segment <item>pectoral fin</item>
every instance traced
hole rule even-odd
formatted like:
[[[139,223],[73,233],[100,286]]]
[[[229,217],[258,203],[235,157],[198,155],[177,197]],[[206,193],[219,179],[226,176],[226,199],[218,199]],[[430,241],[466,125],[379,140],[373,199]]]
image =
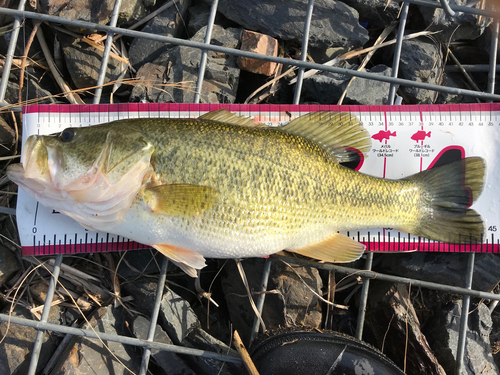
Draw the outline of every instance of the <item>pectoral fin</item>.
[[[218,199],[218,193],[214,189],[203,186],[180,184],[166,184],[143,189],[143,196],[146,203],[152,212],[172,216],[192,217],[201,214],[203,211],[211,209]]]
[[[300,249],[287,250],[315,259],[333,263],[346,263],[354,261],[360,258],[365,250],[366,246],[340,233],[335,233],[330,237],[320,242],[314,243]]]
[[[194,278],[198,277],[197,276],[197,269],[201,269],[206,265],[204,257],[200,254],[194,251],[190,250],[169,245],[161,244],[157,244],[152,246],[165,256],[171,260],[174,264],[180,268],[188,275]]]

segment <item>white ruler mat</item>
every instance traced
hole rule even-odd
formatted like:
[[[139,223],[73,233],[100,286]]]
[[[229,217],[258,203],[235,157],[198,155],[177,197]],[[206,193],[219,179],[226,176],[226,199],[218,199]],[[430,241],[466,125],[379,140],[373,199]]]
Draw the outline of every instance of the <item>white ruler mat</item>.
[[[372,137],[372,145],[368,158],[362,161],[360,172],[384,178],[399,179],[450,160],[472,156],[482,156],[487,162],[487,171],[485,189],[473,207],[481,214],[485,222],[484,244],[475,245],[450,245],[418,238],[390,228],[375,228],[368,230],[346,232],[349,236],[366,244],[369,251],[399,251],[403,250],[500,252],[498,229],[500,232],[500,195],[498,191],[500,176],[500,104],[489,104],[438,105],[418,106],[329,106],[307,105],[244,105],[147,104],[93,105],[36,105],[25,107],[23,117],[23,145],[29,135],[57,133],[68,127],[80,127],[94,125],[120,119],[158,117],[195,118],[204,113],[224,107],[238,114],[255,117],[257,121],[276,125],[285,123],[296,117],[312,111],[337,111],[348,112],[360,119]],[[68,217],[40,205],[20,189],[17,206],[17,220],[24,254],[39,255],[140,249],[146,247],[115,235],[88,231]]]

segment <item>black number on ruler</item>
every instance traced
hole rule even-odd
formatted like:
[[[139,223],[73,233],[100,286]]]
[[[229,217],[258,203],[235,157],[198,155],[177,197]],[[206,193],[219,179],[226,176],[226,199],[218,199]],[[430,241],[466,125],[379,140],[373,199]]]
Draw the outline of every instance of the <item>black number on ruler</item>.
[[[35,234],[37,233],[37,227],[33,227],[32,229],[32,233]]]
[[[488,231],[496,232],[497,231],[497,227],[495,226],[489,226],[488,229]]]

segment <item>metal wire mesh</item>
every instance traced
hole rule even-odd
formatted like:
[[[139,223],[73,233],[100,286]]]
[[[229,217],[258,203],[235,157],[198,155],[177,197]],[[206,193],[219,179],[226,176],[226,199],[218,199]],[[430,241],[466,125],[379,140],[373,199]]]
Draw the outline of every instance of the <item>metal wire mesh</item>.
[[[301,60],[294,60],[264,55],[212,45],[210,45],[211,34],[219,1],[213,0],[204,43],[162,36],[115,27],[121,0],[116,0],[109,26],[67,19],[43,14],[24,11],[26,0],[21,0],[17,10],[0,8],[0,14],[10,15],[15,17],[11,38],[0,83],[0,105],[8,105],[4,100],[15,48],[22,22],[26,19],[30,19],[81,27],[106,32],[108,36],[98,77],[97,86],[102,86],[111,49],[112,36],[116,34],[133,37],[139,37],[176,45],[188,46],[200,49],[202,53],[196,90],[195,103],[199,102],[206,67],[207,51],[212,51],[300,67],[293,104],[299,104],[304,69],[314,69],[385,82],[391,83],[388,95],[388,105],[395,102],[397,85],[414,87],[459,95],[469,96],[490,101],[500,101],[500,95],[494,95],[494,84],[497,67],[496,62],[499,22],[495,20],[491,44],[488,87],[487,92],[483,92],[410,81],[397,78],[399,59],[410,3],[435,8],[441,7],[450,15],[458,12],[486,16],[496,16],[492,11],[462,6],[449,5],[446,0],[435,2],[423,0],[407,0],[403,3],[392,68],[392,77],[387,77],[370,73],[306,62],[308,37],[314,0],[309,0],[306,15]],[[456,370],[458,375],[463,367],[463,360],[466,338],[467,320],[470,296],[495,300],[500,300],[500,295],[470,289],[474,272],[474,253],[469,254],[466,282],[463,288],[389,275],[375,273],[371,271],[373,255],[371,252],[367,257],[364,271],[335,265],[321,264],[320,268],[348,274],[355,272],[364,279],[357,324],[356,338],[362,339],[364,316],[369,290],[369,280],[374,278],[412,285],[464,295],[457,353]],[[166,276],[167,260],[164,260],[160,273],[157,294],[147,340],[141,340],[123,336],[100,333],[101,339],[145,347],[140,373],[144,375],[147,371],[151,349],[157,349],[239,363],[240,358],[172,345],[168,345],[154,342],[152,338],[157,321],[161,297]],[[39,330],[33,348],[28,375],[35,374],[40,352],[43,332],[48,330],[69,334],[96,338],[95,332],[47,323],[47,319],[56,285],[63,255],[57,255],[40,322],[0,314],[1,321],[33,327]],[[269,259],[263,272],[262,291],[266,288],[271,263]],[[94,104],[100,103],[102,87],[98,87],[95,92]],[[266,294],[262,293],[256,303],[261,312]],[[254,338],[259,329],[259,321],[255,319],[252,335]],[[302,264],[318,266],[319,264],[301,260]],[[15,214],[11,209],[1,213]],[[12,109],[20,111],[21,107]],[[471,70],[479,68],[472,66]]]

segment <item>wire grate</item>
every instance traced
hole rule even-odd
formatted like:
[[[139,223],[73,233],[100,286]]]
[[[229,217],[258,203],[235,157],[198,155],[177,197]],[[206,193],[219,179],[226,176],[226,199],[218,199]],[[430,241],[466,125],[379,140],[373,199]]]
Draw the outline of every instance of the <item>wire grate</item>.
[[[500,101],[500,95],[494,94],[494,84],[497,67],[496,62],[499,22],[495,20],[490,51],[489,80],[487,92],[483,92],[410,81],[397,78],[399,59],[410,4],[437,8],[441,7],[449,14],[459,12],[490,17],[496,15],[492,11],[463,6],[450,5],[445,1],[407,0],[403,2],[393,64],[391,77],[306,62],[308,38],[314,4],[314,0],[309,0],[306,15],[301,60],[294,60],[264,55],[217,46],[210,44],[211,34],[219,1],[213,0],[204,43],[200,43],[115,27],[121,0],[116,0],[109,26],[80,21],[66,19],[54,16],[24,11],[26,0],[21,0],[17,10],[4,8],[0,8],[0,14],[12,15],[15,19],[0,85],[0,106],[10,105],[4,102],[6,89],[20,27],[26,19],[57,23],[106,32],[108,36],[97,83],[98,86],[103,84],[113,36],[118,35],[144,38],[170,44],[188,46],[200,49],[202,53],[196,91],[195,102],[198,104],[206,67],[207,51],[212,51],[300,67],[293,104],[299,103],[303,78],[304,69],[314,69],[390,83],[389,104],[394,104],[396,97],[396,85],[409,86],[441,92],[467,96],[489,101]],[[372,254],[368,255],[364,271],[340,266],[323,264],[318,267],[342,273],[356,273],[363,277],[362,300],[358,317],[356,337],[361,339],[364,322],[364,313],[369,290],[369,280],[373,278],[414,285],[464,295],[456,368],[458,374],[462,369],[466,334],[466,323],[470,296],[500,300],[500,295],[470,289],[474,270],[474,253],[468,256],[467,280],[463,288],[455,287],[418,280],[375,273],[371,271]],[[144,375],[147,371],[151,348],[239,363],[240,358],[172,345],[156,343],[152,339],[157,320],[161,297],[166,276],[167,260],[165,259],[162,265],[153,314],[147,340],[141,340],[118,335],[100,334],[101,339],[145,347],[140,373]],[[69,334],[95,338],[95,332],[47,323],[47,318],[57,281],[58,273],[63,256],[57,254],[53,274],[50,283],[46,301],[40,322],[0,314],[1,321],[33,327],[39,330],[33,349],[31,362],[28,375],[35,374],[40,351],[43,331],[49,330]],[[262,283],[262,291],[266,288],[271,263],[270,259],[266,263]],[[95,90],[94,104],[99,104],[102,87]],[[265,294],[261,294],[257,303],[260,311],[264,303]],[[252,335],[254,338],[259,328],[259,321],[255,319]],[[14,214],[12,209],[2,209],[1,213]],[[304,260],[300,260],[301,264],[312,265]],[[21,107],[13,110],[21,111]],[[479,69],[473,66],[469,69]]]

